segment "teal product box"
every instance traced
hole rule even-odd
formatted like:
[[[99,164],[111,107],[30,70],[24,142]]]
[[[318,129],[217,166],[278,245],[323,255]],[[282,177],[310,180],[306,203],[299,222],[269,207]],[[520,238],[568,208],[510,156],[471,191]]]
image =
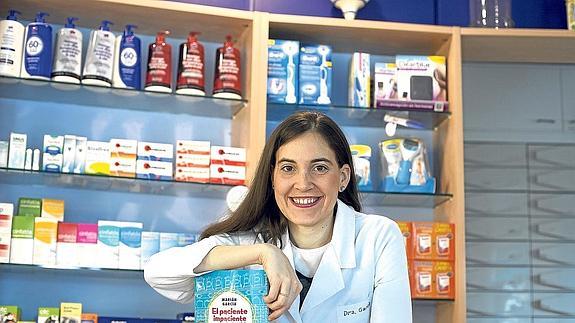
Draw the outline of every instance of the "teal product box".
[[[137,270],[141,269],[141,247],[143,223],[137,222],[118,222],[118,226],[120,227],[119,248],[119,269],[130,269]]]
[[[141,249],[141,268],[143,269],[149,260],[151,256],[159,252],[160,250],[160,232],[154,232],[144,231],[142,232]]]
[[[120,233],[120,227],[118,221],[106,221],[98,220],[98,240],[97,244],[98,252],[98,267],[104,268],[119,269],[119,255]]]
[[[299,104],[310,104],[327,105],[331,104],[332,63],[332,51],[331,47],[324,45],[302,45],[300,49],[299,66]]]
[[[299,54],[300,44],[298,41],[280,40],[270,39],[268,42],[268,68],[267,91],[267,96],[268,102],[275,103],[282,103],[293,104],[297,103],[298,91],[298,82]]]
[[[199,323],[216,322],[248,322],[259,323],[268,322],[268,308],[263,299],[268,292],[268,285],[267,278],[263,270],[220,270],[196,277],[194,290],[195,294],[194,302],[195,308],[195,322]]]

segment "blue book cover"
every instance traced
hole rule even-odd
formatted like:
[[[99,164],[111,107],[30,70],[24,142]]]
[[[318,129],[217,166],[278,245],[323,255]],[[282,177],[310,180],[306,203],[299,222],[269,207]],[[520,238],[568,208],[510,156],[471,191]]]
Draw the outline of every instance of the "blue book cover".
[[[268,285],[267,278],[263,270],[223,270],[212,272],[195,278],[195,319],[197,323],[218,322],[239,322],[268,323],[268,308],[263,299],[268,292]]]

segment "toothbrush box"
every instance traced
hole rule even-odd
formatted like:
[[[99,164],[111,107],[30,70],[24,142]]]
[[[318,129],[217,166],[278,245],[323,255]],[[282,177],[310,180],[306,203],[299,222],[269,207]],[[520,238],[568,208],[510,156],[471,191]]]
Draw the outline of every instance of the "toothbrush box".
[[[401,99],[412,100],[437,101],[447,101],[446,57],[442,56],[424,56],[396,55],[398,97]]]
[[[332,51],[331,47],[324,45],[302,45],[300,49],[299,80],[299,104],[312,104],[327,105],[331,104],[332,63]]]
[[[358,52],[353,54],[350,64],[348,102],[349,106],[364,108],[370,108],[370,54]]]
[[[266,276],[264,270],[218,270],[195,278],[194,296],[195,318],[196,322],[239,322],[268,323],[268,309],[263,299],[268,292],[268,285]]]
[[[293,104],[297,103],[298,94],[299,76],[299,55],[300,43],[297,41],[269,39],[268,42],[268,69],[267,92],[268,102],[275,103],[282,103]]]

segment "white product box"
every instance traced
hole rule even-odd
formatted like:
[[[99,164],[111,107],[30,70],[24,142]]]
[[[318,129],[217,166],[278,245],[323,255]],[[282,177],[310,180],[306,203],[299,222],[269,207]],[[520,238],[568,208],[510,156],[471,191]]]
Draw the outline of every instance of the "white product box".
[[[146,231],[142,233],[141,250],[141,268],[143,269],[149,260],[151,256],[159,252],[160,250],[160,232],[152,232]]]
[[[235,185],[244,185],[246,172],[245,171],[245,166],[213,165],[210,166],[210,183],[218,184]]]
[[[117,224],[120,228],[119,257],[119,269],[132,269],[137,270],[141,268],[141,257],[142,235],[143,224],[136,222],[117,222]]]
[[[64,267],[74,267],[79,266],[78,247],[77,241],[78,225],[75,223],[71,223],[59,222],[58,225],[57,241],[56,254],[56,265]]]
[[[396,57],[398,98],[402,99],[413,100],[446,101],[447,97],[447,87],[446,60],[444,56],[422,56],[398,55]]]
[[[172,162],[174,158],[174,149],[173,144],[169,144],[146,142],[138,142],[137,149],[137,159],[145,160],[156,161]]]
[[[76,136],[76,144],[75,146],[76,148],[74,164],[74,168],[73,172],[77,174],[83,174],[85,171],[85,164],[87,144],[87,137],[82,137]]]
[[[137,160],[136,169],[136,178],[159,180],[171,180],[173,177],[173,163],[171,162],[158,161],[148,160]]]
[[[134,158],[125,158],[111,157],[110,164],[110,175],[120,177],[129,177],[133,178],[136,177],[136,170],[137,162],[134,154]]]
[[[119,265],[119,251],[120,229],[117,221],[108,221],[98,220],[98,248],[99,268],[110,268],[117,269]]]
[[[36,217],[30,216],[14,216],[12,224],[12,236],[10,250],[10,263],[27,264],[33,264],[34,237],[34,225]]]
[[[217,146],[211,146],[211,164],[229,165],[236,166],[245,166],[246,162],[246,149],[244,148],[233,147]]]
[[[210,164],[210,153],[206,154],[177,154],[176,159],[176,167],[208,167]]]
[[[178,233],[178,247],[182,247],[195,243],[198,237],[198,235],[194,233]]]
[[[11,234],[12,226],[12,219],[14,212],[14,205],[11,203],[0,203],[0,233],[7,233]]]
[[[98,224],[88,223],[77,223],[77,237],[76,244],[77,242],[78,261],[78,265],[82,267],[99,267],[98,254]]]
[[[210,167],[176,167],[175,174],[175,180],[178,181],[185,182],[210,183]]]
[[[8,157],[9,143],[6,141],[0,141],[0,168],[4,168],[8,167]]]
[[[190,154],[197,155],[210,155],[210,148],[211,144],[210,141],[205,141],[183,140],[176,140],[176,154],[181,154],[186,155]]]
[[[44,135],[43,144],[43,148],[42,152],[45,153],[53,155],[62,154],[63,154],[64,138],[64,136],[60,136]]]
[[[112,158],[117,158],[136,159],[137,154],[138,144],[137,140],[117,139],[114,138],[110,140],[110,153]]]
[[[63,160],[63,154],[59,154],[51,155],[53,154],[44,153],[43,155],[42,166],[42,170],[48,172],[61,172],[62,168]]]
[[[174,233],[162,232],[160,234],[160,251],[163,251],[169,249],[173,247],[177,247],[178,245],[178,233]]]
[[[348,105],[353,107],[370,108],[370,54],[358,52],[353,54],[350,65],[348,92]]]
[[[375,63],[374,76],[374,106],[377,106],[377,102],[383,100],[393,99],[397,99],[397,94],[396,90],[397,86],[396,81],[396,77],[397,69],[395,64],[391,63]]]
[[[64,139],[63,158],[62,173],[72,173],[74,169],[75,165],[74,164],[75,160],[76,148],[76,135],[64,135]]]
[[[110,175],[110,152],[109,150],[110,146],[109,142],[95,141],[87,141],[86,147],[85,166],[85,174]]]
[[[11,236],[11,232],[0,232],[0,263],[9,263],[10,259]]]
[[[55,219],[49,218],[35,217],[34,238],[33,264],[39,265],[52,266],[56,265],[57,230],[58,226],[58,221]]]
[[[27,139],[27,134],[10,133],[10,139],[8,155],[8,168],[20,169],[24,169],[25,163],[25,158]]]

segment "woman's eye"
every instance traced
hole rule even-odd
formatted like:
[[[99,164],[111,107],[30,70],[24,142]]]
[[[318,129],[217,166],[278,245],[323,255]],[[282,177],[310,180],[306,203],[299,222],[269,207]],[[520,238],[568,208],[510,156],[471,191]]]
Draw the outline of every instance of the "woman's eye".
[[[314,168],[316,172],[321,173],[319,174],[323,174],[325,173],[329,170],[327,166],[323,165],[316,165]]]
[[[290,165],[284,165],[280,168],[282,172],[284,172],[288,173],[293,171],[294,169],[294,167]]]

